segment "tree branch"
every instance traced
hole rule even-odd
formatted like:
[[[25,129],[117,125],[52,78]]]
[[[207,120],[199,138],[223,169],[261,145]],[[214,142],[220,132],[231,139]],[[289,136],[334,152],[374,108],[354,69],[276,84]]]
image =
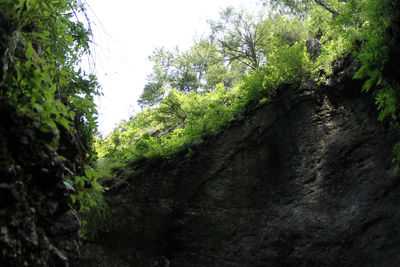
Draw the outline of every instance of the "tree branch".
[[[324,3],[320,0],[314,0],[316,4],[317,4],[332,14],[333,14],[334,17],[339,15],[340,13],[333,9],[329,7]]]

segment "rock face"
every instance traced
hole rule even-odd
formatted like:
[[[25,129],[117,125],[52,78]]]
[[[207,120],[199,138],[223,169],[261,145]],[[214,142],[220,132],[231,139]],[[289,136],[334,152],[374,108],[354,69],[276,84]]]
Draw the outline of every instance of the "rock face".
[[[67,189],[63,182],[65,175],[69,175],[65,164],[52,144],[53,134],[43,134],[30,118],[20,116],[10,107],[5,102],[0,100],[0,111],[2,118],[0,122],[0,266],[14,267],[29,266],[69,266],[69,263],[79,256],[79,232],[81,225],[79,217],[71,205],[71,200]]]
[[[46,266],[69,266],[69,263],[78,258],[79,252],[79,232],[81,225],[80,220],[72,205],[68,190],[63,182],[66,175],[72,177],[79,167],[73,168],[79,160],[76,144],[67,138],[68,134],[64,133],[59,136],[55,134],[43,134],[31,118],[22,115],[9,105],[8,100],[0,98],[0,266],[10,267],[33,266],[41,267]],[[12,30],[9,20],[0,7],[0,53],[1,57],[0,82],[2,82],[4,64],[3,60],[8,44],[8,40]],[[64,162],[61,158],[62,153],[68,161]],[[58,149],[54,142],[59,137]],[[2,87],[0,90],[8,90]]]
[[[168,160],[155,160],[138,163],[111,182],[107,197],[114,222],[112,227],[86,243],[82,249],[80,266],[299,266],[400,266],[400,179],[391,161],[394,136],[386,126],[377,122],[376,111],[371,98],[360,93],[360,84],[341,78],[341,88],[346,85],[346,90],[336,90],[335,84],[318,94],[305,91],[284,93],[271,103],[249,112],[243,120],[234,122],[219,134],[192,147],[192,155],[182,154]]]
[[[321,45],[318,39],[314,38],[311,38],[306,41],[306,45],[307,51],[310,55],[310,59],[313,61],[314,61],[320,56],[321,52]]]

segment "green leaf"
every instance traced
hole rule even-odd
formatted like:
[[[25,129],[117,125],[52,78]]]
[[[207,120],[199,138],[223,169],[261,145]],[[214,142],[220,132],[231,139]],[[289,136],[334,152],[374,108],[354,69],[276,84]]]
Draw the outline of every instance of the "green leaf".
[[[69,115],[72,121],[73,120],[74,120],[76,113],[75,111],[71,110],[69,113]]]
[[[39,127],[40,130],[45,133],[49,133],[54,132],[55,128],[53,128],[50,124],[46,123],[42,123]]]
[[[31,59],[31,58],[33,54],[34,50],[32,46],[32,43],[29,42],[28,45],[28,47],[26,51],[25,56],[27,59]]]
[[[70,131],[70,121],[67,119],[61,116],[60,116],[57,121],[66,129],[69,131]]]
[[[77,195],[70,194],[71,199],[73,204],[75,204],[77,199],[76,196]]]
[[[98,176],[97,171],[89,167],[85,170],[85,174],[87,178],[91,180],[96,178]]]
[[[48,87],[48,92],[53,93],[55,93],[57,88],[56,85],[57,84],[53,84],[49,89]],[[47,82],[51,82],[49,79]]]

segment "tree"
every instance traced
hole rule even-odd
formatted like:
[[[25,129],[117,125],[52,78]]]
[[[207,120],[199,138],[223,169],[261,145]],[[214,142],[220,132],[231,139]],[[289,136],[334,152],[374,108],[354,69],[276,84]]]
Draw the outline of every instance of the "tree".
[[[138,98],[138,103],[142,108],[144,107],[153,106],[160,102],[163,98],[164,94],[165,91],[163,87],[163,83],[159,81],[148,81],[150,82],[146,83],[142,93],[139,99]]]
[[[238,65],[233,63],[229,68],[225,63],[224,56],[221,55],[217,48],[216,43],[208,39],[199,39],[189,50],[181,52],[177,47],[174,51],[170,51],[164,48],[157,48],[149,58],[153,63],[153,71],[147,78],[147,82],[139,99],[138,102],[141,107],[149,107],[159,105],[165,97],[167,92],[173,88],[186,94],[190,92],[201,92],[211,90],[219,83],[223,83],[227,87],[232,87],[235,81],[239,80],[243,74],[242,68],[238,69]]]
[[[212,30],[211,40],[215,40],[220,53],[231,63],[235,61],[239,61],[247,67],[254,70],[258,68],[263,61],[263,52],[261,44],[262,37],[264,34],[264,28],[260,27],[259,23],[260,19],[255,19],[255,17],[245,13],[244,11],[236,12],[231,6],[220,13],[220,21],[209,21],[209,24]]]
[[[174,62],[170,77],[169,79],[171,88],[175,88],[180,91],[187,93],[191,91],[197,92],[200,86],[200,80],[204,70],[201,63],[196,58],[196,54],[189,50],[190,51],[180,52],[177,48],[175,55]]]
[[[170,69],[173,63],[174,59],[174,54],[164,48],[157,48],[153,53],[148,59],[153,62],[153,70],[151,74],[147,78],[147,82],[139,99],[138,103],[142,108],[144,107],[153,106],[160,102],[164,95],[165,90],[164,88],[168,85],[171,74],[170,73]]]

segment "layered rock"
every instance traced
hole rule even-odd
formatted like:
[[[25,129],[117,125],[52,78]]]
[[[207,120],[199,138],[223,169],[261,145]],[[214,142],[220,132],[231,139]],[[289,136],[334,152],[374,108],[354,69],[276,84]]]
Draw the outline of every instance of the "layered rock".
[[[298,92],[283,92],[272,102],[250,112],[242,120],[234,122],[216,136],[200,141],[188,155],[184,152],[170,159],[144,161],[136,164],[110,183],[110,189],[106,195],[114,221],[112,227],[86,243],[82,250],[81,266],[400,266],[400,181],[395,165],[391,163],[394,136],[384,124],[377,122],[376,110],[371,97],[360,94],[360,84],[345,77],[339,77],[337,81],[331,80],[330,86],[322,89]]]

